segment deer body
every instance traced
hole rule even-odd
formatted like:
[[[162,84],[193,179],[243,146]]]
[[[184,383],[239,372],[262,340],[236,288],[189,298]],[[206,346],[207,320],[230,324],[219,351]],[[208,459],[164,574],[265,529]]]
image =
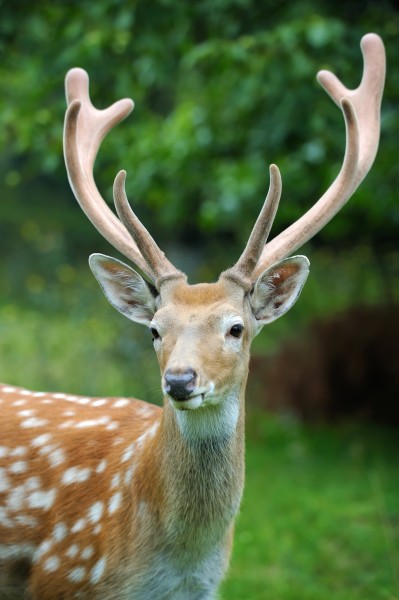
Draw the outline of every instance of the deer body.
[[[95,405],[102,399],[91,399],[82,412],[81,397],[54,398],[51,394],[38,398],[24,390],[17,390],[10,395],[10,408],[15,415],[12,405],[24,399],[28,407],[18,413],[27,411],[35,417],[13,416],[2,435],[2,452],[8,465],[1,468],[3,484],[1,494],[0,565],[21,583],[26,562],[30,561],[29,578],[24,581],[34,599],[76,598],[111,598],[118,589],[118,598],[211,598],[226,569],[231,542],[231,527],[239,505],[243,481],[243,457],[237,458],[237,443],[243,447],[242,432],[227,440],[204,440],[191,446],[182,438],[173,414],[167,408],[163,414],[132,399],[128,406],[118,407],[123,399],[110,399],[100,408]],[[23,431],[29,420],[36,419],[35,438],[25,439]],[[138,411],[143,417],[136,438],[133,434]],[[23,432],[18,437],[18,446],[11,446],[16,430]],[[74,406],[81,415],[77,421],[71,415]],[[49,410],[53,412],[50,427],[47,423]],[[172,470],[164,466],[171,461],[176,467]],[[17,595],[9,598],[23,598],[19,589]]]
[[[217,283],[188,285],[186,276],[170,263],[130,208],[124,189],[125,172],[119,172],[114,184],[114,198],[119,221],[100,196],[91,172],[100,143],[110,128],[131,112],[132,102],[124,99],[101,112],[93,107],[89,98],[87,73],[75,68],[67,75],[67,101],[64,150],[70,184],[82,208],[105,237],[140,268],[150,282],[123,262],[97,253],[90,257],[89,264],[109,302],[127,318],[150,328],[159,364],[164,402],[163,409],[127,398],[91,398],[35,392],[4,385],[0,387],[0,600],[65,600],[76,598],[91,600],[212,600],[229,563],[235,520],[244,486],[244,402],[251,343],[262,327],[286,313],[298,298],[309,272],[309,261],[303,256],[285,257],[320,229],[352,194],[372,165],[377,149],[379,133],[379,109],[384,79],[384,49],[379,37],[369,33],[362,41],[365,66],[362,83],[356,91],[348,90],[330,73],[324,71],[318,78],[342,109],[347,129],[347,147],[341,171],[327,192],[297,223],[266,244],[281,192],[281,180],[277,166],[270,166],[270,190],[243,253],[235,265],[221,274]]]

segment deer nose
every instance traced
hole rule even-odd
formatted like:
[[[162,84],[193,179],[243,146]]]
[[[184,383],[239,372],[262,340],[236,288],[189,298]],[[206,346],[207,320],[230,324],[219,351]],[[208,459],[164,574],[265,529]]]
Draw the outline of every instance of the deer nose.
[[[196,372],[190,368],[188,369],[176,371],[169,369],[165,372],[164,378],[165,386],[164,388],[165,392],[175,400],[186,400],[191,395],[195,388],[197,376]]]

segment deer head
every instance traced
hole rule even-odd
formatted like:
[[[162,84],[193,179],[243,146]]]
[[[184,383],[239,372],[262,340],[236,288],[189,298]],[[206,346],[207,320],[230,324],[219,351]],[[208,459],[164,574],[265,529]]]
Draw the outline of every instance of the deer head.
[[[318,80],[342,110],[346,127],[346,150],[341,170],[327,191],[304,216],[270,242],[266,244],[281,194],[281,180],[278,168],[271,164],[269,191],[246,247],[235,265],[222,273],[216,283],[189,285],[186,276],[172,265],[131,209],[125,193],[125,172],[121,171],[114,181],[114,200],[119,220],[102,198],[94,182],[92,171],[97,151],[106,133],[132,110],[133,102],[125,98],[103,111],[96,110],[90,102],[87,73],[80,69],[70,70],[66,82],[68,108],[65,124],[65,156],[70,183],[80,205],[105,238],[136,265],[150,281],[129,266],[113,258],[99,254],[90,256],[90,266],[109,302],[126,317],[150,328],[161,370],[163,392],[175,410],[186,410],[215,405],[241,395],[245,386],[251,341],[264,325],[270,323],[287,312],[298,298],[309,272],[309,260],[303,256],[287,257],[319,231],[353,194],[372,166],[378,146],[380,105],[384,80],[384,51],[380,37],[370,33],[362,39],[364,71],[360,86],[355,90],[348,90],[332,73],[321,71]]]

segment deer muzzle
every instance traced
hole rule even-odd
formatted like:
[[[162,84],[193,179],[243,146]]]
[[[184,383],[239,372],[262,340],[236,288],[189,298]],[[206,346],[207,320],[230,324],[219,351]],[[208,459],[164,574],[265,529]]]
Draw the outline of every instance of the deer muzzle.
[[[164,392],[174,400],[179,401],[187,400],[193,393],[196,387],[197,379],[197,374],[191,367],[184,370],[179,369],[179,370],[168,369],[165,373],[164,378]]]

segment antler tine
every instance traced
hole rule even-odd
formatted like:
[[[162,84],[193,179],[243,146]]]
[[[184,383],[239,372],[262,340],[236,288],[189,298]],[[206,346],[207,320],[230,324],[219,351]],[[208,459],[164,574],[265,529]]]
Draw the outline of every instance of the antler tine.
[[[118,123],[125,118],[133,109],[133,101],[129,99],[120,100],[104,110],[98,110],[92,105],[89,95],[89,79],[87,73],[82,69],[76,68],[69,71],[66,78],[66,92],[68,107],[65,118],[64,133],[64,156],[70,185],[79,204],[90,220],[104,237],[125,256],[138,266],[150,279],[154,279],[154,275],[140,253],[137,246],[123,225],[117,218],[100,194],[94,181],[92,171],[99,147],[106,134]]]
[[[333,73],[323,70],[317,74],[318,81],[338,106],[344,97],[351,100],[355,108],[359,124],[360,143],[359,170],[357,185],[363,180],[374,161],[378,148],[380,128],[380,107],[382,98],[385,76],[385,54],[383,42],[379,36],[371,33],[364,36],[361,41],[361,46],[364,63],[363,75],[359,87],[354,90],[347,89]]]
[[[222,274],[223,277],[227,277],[236,281],[245,287],[250,287],[252,281],[251,276],[257,264],[268,237],[277,211],[282,189],[281,175],[277,166],[273,164],[269,168],[270,174],[270,183],[268,193],[261,211],[254,226],[246,246],[240,258],[234,266]]]
[[[377,34],[368,34],[362,38],[361,45],[364,63],[363,76],[359,87],[354,90],[347,89],[334,74],[322,70],[318,75],[319,82],[343,111],[346,128],[346,151],[342,167],[339,174],[330,187],[309,211],[265,246],[253,275],[256,276],[273,263],[287,256],[308,241],[335,215],[351,196],[363,180],[373,164],[378,148],[380,129],[380,109],[385,76],[385,54],[383,42]]]
[[[186,278],[184,274],[173,266],[160,249],[148,231],[140,221],[131,208],[125,192],[125,187],[126,171],[122,170],[117,175],[114,182],[114,201],[117,212],[120,219],[135,241],[142,255],[151,269],[154,276],[154,282],[158,291],[163,283],[172,279]]]

